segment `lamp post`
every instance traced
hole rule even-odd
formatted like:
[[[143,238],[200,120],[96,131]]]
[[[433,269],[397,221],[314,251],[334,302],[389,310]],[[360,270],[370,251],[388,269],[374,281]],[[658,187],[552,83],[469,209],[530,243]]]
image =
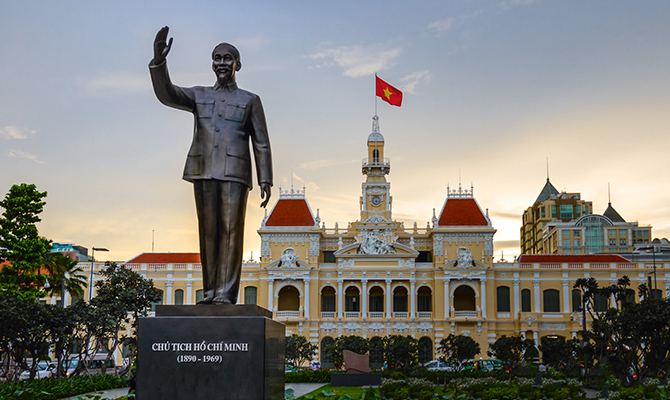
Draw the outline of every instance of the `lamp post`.
[[[106,252],[110,251],[106,248],[100,248],[92,247],[92,256],[90,273],[89,292],[89,304],[92,299],[93,295],[93,271],[95,259],[94,255],[96,250],[97,251],[102,251]]]

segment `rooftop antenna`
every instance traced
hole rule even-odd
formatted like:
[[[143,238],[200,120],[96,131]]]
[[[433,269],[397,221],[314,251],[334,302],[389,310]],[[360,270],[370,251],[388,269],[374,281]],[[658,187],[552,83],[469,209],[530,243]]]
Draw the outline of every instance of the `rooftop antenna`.
[[[155,244],[154,237],[154,230],[152,230],[152,254],[154,251],[154,242]]]
[[[608,204],[611,205],[611,201],[610,188],[610,184],[608,181]]]
[[[549,167],[548,156],[546,159],[546,165],[547,179],[549,182]]]

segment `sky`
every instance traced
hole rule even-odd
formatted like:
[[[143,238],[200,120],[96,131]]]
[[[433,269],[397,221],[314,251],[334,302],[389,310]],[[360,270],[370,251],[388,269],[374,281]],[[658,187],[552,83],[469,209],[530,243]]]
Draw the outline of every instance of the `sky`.
[[[378,102],[378,115],[388,157],[394,218],[411,227],[415,221],[422,228],[443,205],[447,187],[472,186],[481,209],[488,209],[496,233],[494,241],[496,259],[518,255],[522,212],[534,202],[548,176],[559,191],[580,192],[600,214],[607,208],[609,183],[612,206],[627,220],[653,226],[653,237],[670,237],[670,181],[663,173],[668,170],[670,110],[670,2],[665,0],[629,1],[606,0],[384,1],[113,1],[0,1],[0,192],[6,193],[13,184],[32,183],[48,194],[39,233],[53,241],[108,248],[109,253],[95,253],[98,260],[125,261],[143,252],[198,252],[197,227],[192,185],[181,178],[193,131],[193,115],[161,105],[153,93],[148,70],[156,31],[167,25],[174,40],[167,62],[173,82],[179,86],[214,85],[210,51],[220,42],[231,42],[240,49],[242,66],[236,78],[239,86],[260,95],[265,110],[272,147],[275,179],[270,208],[279,197],[279,189],[304,188],[311,207],[330,228],[358,219],[362,176],[360,167],[375,111],[374,73],[404,92],[402,108]],[[250,192],[245,231],[245,259],[258,257],[261,245],[257,232],[263,217],[258,186]]]

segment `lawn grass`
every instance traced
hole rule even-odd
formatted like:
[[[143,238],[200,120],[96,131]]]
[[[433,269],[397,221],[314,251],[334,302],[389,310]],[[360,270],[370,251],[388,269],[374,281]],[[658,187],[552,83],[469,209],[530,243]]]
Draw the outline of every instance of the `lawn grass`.
[[[322,391],[331,391],[337,394],[337,398],[347,393],[353,400],[359,399],[361,395],[364,391],[364,389],[360,387],[333,387],[329,384],[328,384],[320,388],[304,395],[297,399],[303,400],[306,396],[310,395],[317,399],[326,398],[322,395]]]

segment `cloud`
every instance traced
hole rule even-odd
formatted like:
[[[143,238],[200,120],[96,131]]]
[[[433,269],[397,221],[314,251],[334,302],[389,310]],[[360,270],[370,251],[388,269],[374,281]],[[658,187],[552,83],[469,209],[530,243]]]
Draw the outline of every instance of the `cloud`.
[[[23,127],[15,126],[7,126],[0,129],[0,137],[10,140],[11,139],[27,139],[30,135],[34,135],[37,131],[28,129]]]
[[[123,73],[113,73],[109,74],[100,74],[96,76],[83,79],[80,84],[91,92],[109,92],[125,94],[132,93],[143,93],[151,91],[151,85],[147,76],[134,75]]]
[[[505,0],[500,3],[500,7],[504,9],[509,9],[513,7],[520,6],[530,5],[534,3],[536,1],[534,0]]]
[[[431,78],[431,76],[428,70],[423,71],[418,71],[408,75],[400,79],[401,82],[406,82],[402,87],[403,92],[407,92],[412,94],[416,93],[414,91],[415,87],[419,82],[424,81],[428,82]]]
[[[34,161],[34,162],[42,164],[43,162],[39,160],[38,160],[36,156],[32,154],[18,150],[13,150],[13,149],[8,153],[9,157],[24,158]]]
[[[312,68],[329,67],[335,65],[345,68],[344,75],[350,77],[358,77],[372,74],[387,68],[395,64],[394,60],[401,54],[401,48],[397,47],[391,48],[384,48],[385,46],[378,44],[366,45],[342,46],[328,48],[324,48],[320,51],[308,57],[321,62]]]
[[[494,218],[506,219],[519,220],[521,216],[519,213],[504,212],[496,211],[491,211],[490,214],[491,217]]]
[[[428,25],[428,28],[431,29],[435,30],[438,32],[445,32],[450,30],[453,28],[455,20],[453,17],[449,17],[449,18],[442,20],[434,22]]]

